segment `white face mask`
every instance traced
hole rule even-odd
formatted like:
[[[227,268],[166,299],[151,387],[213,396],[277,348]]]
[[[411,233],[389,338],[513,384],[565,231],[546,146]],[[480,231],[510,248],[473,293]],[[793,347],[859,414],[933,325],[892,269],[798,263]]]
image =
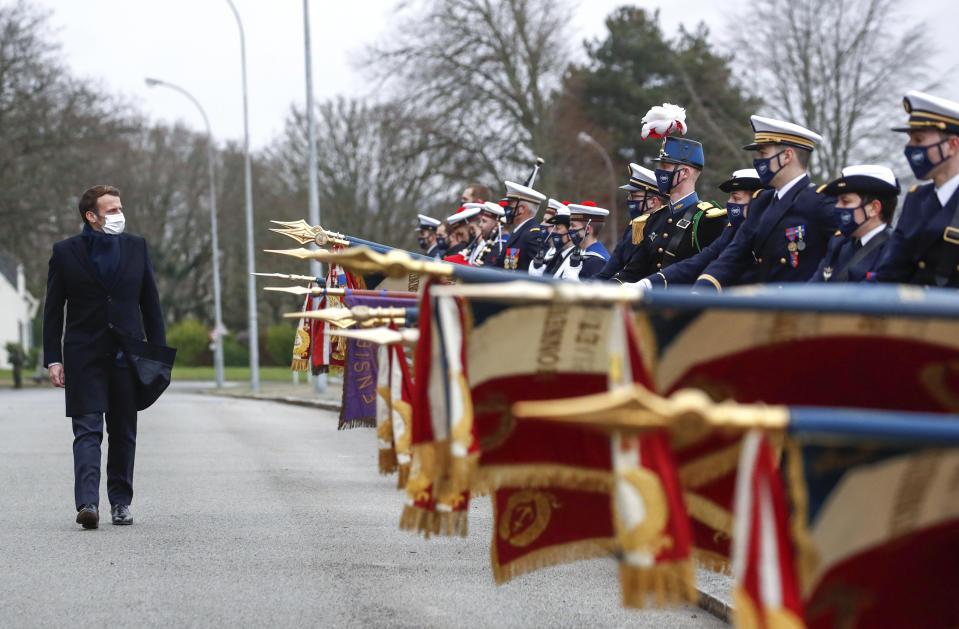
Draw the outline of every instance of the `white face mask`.
[[[103,231],[107,234],[116,235],[123,233],[125,226],[125,216],[121,213],[119,214],[109,214],[104,217],[105,221],[102,227]]]

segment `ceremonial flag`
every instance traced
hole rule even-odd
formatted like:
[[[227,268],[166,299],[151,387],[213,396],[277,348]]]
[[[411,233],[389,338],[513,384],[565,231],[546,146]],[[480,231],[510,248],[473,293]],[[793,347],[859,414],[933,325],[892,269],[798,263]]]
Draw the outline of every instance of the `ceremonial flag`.
[[[291,370],[295,372],[301,372],[308,371],[310,367],[310,357],[312,346],[312,328],[315,322],[311,319],[301,317],[298,322],[296,331],[294,337],[292,355]],[[314,296],[309,292],[305,298],[302,311],[306,312],[314,310],[313,306]],[[308,288],[312,289],[314,283],[310,282]]]
[[[492,492],[494,521],[490,554],[494,578],[497,583],[502,584],[516,577],[545,567],[582,559],[614,556],[616,549],[615,533],[613,527],[609,492],[572,489],[561,487],[546,486],[537,488],[499,488]]]
[[[343,380],[343,389],[338,429],[377,426],[376,414],[377,398],[376,389],[377,377],[376,344],[365,340],[349,338],[346,344],[346,356]],[[415,299],[361,295],[348,293],[342,297],[346,307],[367,306],[372,308],[383,307],[393,307],[400,308],[415,305]]]
[[[342,368],[346,359],[347,339],[340,337],[326,335],[325,332],[329,324],[323,321],[317,320],[312,323],[312,370],[314,375],[325,373],[331,368]],[[335,264],[331,264],[325,283],[326,288],[365,289],[363,281],[347,270]],[[342,306],[342,297],[323,293],[315,303],[316,309],[335,308]],[[337,251],[341,247],[334,246],[331,251]]]
[[[941,446],[938,440],[902,447],[901,442],[891,446],[866,440],[825,443],[800,437],[786,441],[784,468],[792,518],[790,530],[800,576],[806,624],[811,628],[846,627],[853,629],[879,627],[922,627],[926,629],[945,629],[959,626],[959,486],[959,448]],[[955,415],[942,422],[956,422]]]
[[[696,600],[695,579],[691,558],[692,535],[666,428],[638,434],[614,433],[611,438],[611,455],[616,481],[612,504],[618,549],[620,553],[620,581],[624,606],[643,608],[652,594],[658,606]],[[612,323],[609,338],[609,353],[610,359],[609,390],[638,384],[647,387],[653,384],[642,360],[631,313],[621,303],[612,308]]]
[[[737,584],[734,593],[735,624],[740,629],[798,629],[803,627],[803,613],[788,527],[788,516],[782,484],[774,460],[772,449],[764,435],[758,431],[751,431],[744,440],[735,497],[735,545],[733,555],[733,574]]]
[[[392,352],[388,344],[380,344],[377,350],[377,394],[376,409],[378,456],[379,470],[381,474],[389,474],[397,471],[397,460],[393,437],[390,380],[391,365],[390,358]]]

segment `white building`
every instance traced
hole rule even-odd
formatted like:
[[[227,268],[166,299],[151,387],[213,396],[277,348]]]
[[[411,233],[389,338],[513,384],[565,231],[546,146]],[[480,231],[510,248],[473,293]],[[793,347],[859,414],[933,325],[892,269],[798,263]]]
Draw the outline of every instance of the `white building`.
[[[37,312],[39,301],[26,291],[23,265],[13,261],[0,254],[0,368],[11,369],[5,344],[12,342],[20,344],[28,352],[33,345],[32,330],[32,322]]]

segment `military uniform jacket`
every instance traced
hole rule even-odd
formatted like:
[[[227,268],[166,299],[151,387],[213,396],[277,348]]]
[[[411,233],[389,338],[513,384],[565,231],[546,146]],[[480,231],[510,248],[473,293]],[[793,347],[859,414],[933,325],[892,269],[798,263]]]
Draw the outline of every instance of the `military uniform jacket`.
[[[434,259],[441,260],[447,255],[445,250],[440,249],[438,245],[434,244],[426,251],[425,255]]]
[[[887,226],[884,230],[876,234],[863,246],[858,246],[858,239],[844,236],[841,232],[837,231],[828,246],[826,254],[810,282],[861,282],[870,277],[887,244],[892,230]]]
[[[527,271],[532,260],[536,255],[541,244],[542,234],[542,229],[535,219],[531,217],[518,226],[511,234],[505,248],[504,254],[496,264],[507,269]]]
[[[678,202],[659,211],[647,221],[643,240],[624,268],[613,277],[619,281],[625,283],[635,282],[647,276],[693,256],[700,252],[718,238],[727,223],[725,217],[706,218],[706,212],[715,207],[711,203],[699,201],[698,196],[694,192]]]
[[[621,238],[614,249],[613,253],[598,273],[593,276],[593,279],[602,280],[610,280],[619,271],[623,268],[638,248],[640,246],[633,243],[632,234],[632,227],[628,224]]]
[[[654,287],[666,288],[671,285],[691,285],[707,266],[720,255],[736,234],[739,226],[735,226],[731,223],[727,223],[720,236],[698,254],[663,269],[647,277]]]
[[[786,192],[783,198],[774,201],[775,190],[762,190],[750,203],[749,218],[718,258],[708,265],[694,284],[698,287],[720,289],[727,286],[754,282],[765,283],[806,282],[812,277],[825,254],[827,246],[836,229],[833,211],[836,199],[818,193],[805,175]]]
[[[959,260],[954,259],[948,269],[939,269],[940,261],[959,245],[959,233],[947,230],[959,203],[959,191],[955,192],[942,208],[933,184],[929,183],[913,189],[905,199],[899,221],[893,232],[875,271],[875,281],[959,287]]]
[[[109,410],[109,379],[119,348],[118,334],[156,344],[165,344],[165,329],[152,267],[148,256],[146,240],[131,234],[120,234],[120,261],[113,276],[106,282],[100,277],[80,234],[55,244],[50,258],[43,324],[44,367],[56,362],[63,363],[66,387],[65,391],[66,415],[71,417]]]
[[[483,250],[479,256],[478,260],[475,264],[482,266],[497,266],[502,258],[505,247],[504,241],[497,236],[491,245],[488,241],[483,245]]]

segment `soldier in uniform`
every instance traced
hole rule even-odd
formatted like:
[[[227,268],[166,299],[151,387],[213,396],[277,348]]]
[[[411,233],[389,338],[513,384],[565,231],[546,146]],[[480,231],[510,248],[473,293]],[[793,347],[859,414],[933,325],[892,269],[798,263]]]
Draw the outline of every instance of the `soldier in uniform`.
[[[474,212],[467,212],[465,206],[461,206],[456,213],[448,217],[446,221],[449,227],[452,240],[450,248],[446,251],[446,257],[448,257],[460,254],[466,249],[471,239],[467,221]]]
[[[497,264],[507,269],[526,271],[541,247],[542,230],[535,219],[539,206],[547,198],[543,194],[529,187],[509,181],[505,181],[507,203],[504,220],[510,231],[510,237],[506,244],[505,253]]]
[[[547,221],[550,228],[549,235],[550,245],[549,254],[545,256],[538,256],[532,260],[528,269],[529,274],[535,276],[547,276],[561,278],[563,272],[569,268],[569,256],[573,253],[574,245],[567,235],[570,223],[570,211],[567,206],[561,205]]]
[[[567,236],[578,250],[576,256],[583,262],[572,268],[577,269],[576,278],[581,280],[593,278],[605,265],[610,255],[604,246],[598,239],[605,221],[609,214],[609,210],[597,207],[595,203],[585,200],[582,204],[569,204],[570,220]],[[573,272],[567,272],[564,279],[573,279]]]
[[[749,204],[755,194],[764,188],[759,179],[758,174],[754,169],[743,169],[733,172],[731,177],[719,185],[719,189],[729,195],[725,210],[717,209],[706,210],[706,216],[711,218],[726,217],[727,223],[720,236],[698,254],[663,269],[638,282],[639,286],[646,289],[657,288],[666,288],[671,285],[692,284],[709,263],[716,259],[731,241],[748,215]]]
[[[418,214],[418,242],[420,247],[426,252],[425,255],[441,260],[445,253],[437,244],[437,229],[440,225],[440,221],[422,214]]]
[[[796,124],[753,115],[750,120],[755,134],[754,141],[744,149],[758,151],[753,163],[762,184],[775,188],[759,192],[750,204],[750,217],[719,256],[708,266],[695,282],[697,288],[720,290],[724,287],[748,282],[772,283],[805,282],[814,274],[836,229],[833,211],[836,198],[818,193],[806,172],[809,160],[816,144],[822,140],[821,136]]]
[[[893,130],[908,133],[905,155],[914,174],[918,179],[931,181],[913,188],[905,198],[901,216],[875,272],[875,281],[895,282],[959,288],[959,157],[959,103],[911,90],[904,96],[904,107],[910,116],[906,125]]]
[[[504,210],[498,203],[486,202],[478,214],[478,221],[480,232],[480,240],[470,258],[470,263],[477,266],[495,266],[497,260],[502,257],[504,243],[500,237],[500,230],[501,220],[505,214]]]
[[[875,165],[857,165],[844,168],[840,177],[824,186],[823,193],[839,198],[834,212],[838,229],[830,241],[824,258],[810,282],[860,282],[872,276],[873,270],[883,251],[892,231],[888,224],[895,210],[900,189],[898,180],[888,167]]]
[[[654,172],[631,162],[628,166],[629,182],[619,188],[627,192],[627,207],[630,218],[630,222],[625,229],[611,256],[604,266],[592,279],[609,280],[624,267],[637,248],[644,234],[645,225],[653,214],[668,203],[668,196],[660,194]]]
[[[559,211],[564,211],[569,202],[561,202],[552,198],[548,198],[543,220],[540,224],[541,232],[544,234],[541,240],[540,249],[534,257],[532,264],[540,265],[551,260],[555,253],[555,249],[552,244],[552,233],[554,230],[554,218]]]
[[[708,211],[716,208],[713,204],[700,201],[695,190],[695,185],[704,166],[704,156],[702,145],[697,141],[681,137],[667,136],[659,156],[660,166],[655,172],[659,193],[669,195],[669,205],[647,221],[644,238],[624,268],[612,277],[622,283],[632,283],[700,252],[719,236],[726,224],[724,216],[707,215]]]

